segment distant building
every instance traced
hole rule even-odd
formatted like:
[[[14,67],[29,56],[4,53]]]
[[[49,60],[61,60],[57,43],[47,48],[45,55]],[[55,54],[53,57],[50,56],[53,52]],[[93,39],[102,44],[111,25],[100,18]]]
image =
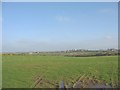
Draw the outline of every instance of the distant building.
[[[33,52],[29,52],[29,54],[33,54]]]

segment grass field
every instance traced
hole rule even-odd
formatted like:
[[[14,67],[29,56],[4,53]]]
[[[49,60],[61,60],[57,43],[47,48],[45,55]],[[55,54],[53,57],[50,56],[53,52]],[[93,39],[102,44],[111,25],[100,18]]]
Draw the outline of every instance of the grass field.
[[[90,57],[73,57],[55,56],[42,56],[24,55],[26,56],[19,55],[16,55],[12,56],[3,56],[2,62],[3,66],[3,88],[27,88],[32,87],[35,81],[35,79],[41,77],[43,80],[42,84],[38,87],[54,87],[54,84],[58,84],[62,79],[64,82],[69,84],[75,82],[76,80],[77,79],[82,76],[96,79],[99,81],[104,81],[108,84],[112,84],[113,87],[117,87],[116,86],[118,82],[118,57],[116,56],[108,56]],[[46,83],[46,81],[52,82],[51,83]]]

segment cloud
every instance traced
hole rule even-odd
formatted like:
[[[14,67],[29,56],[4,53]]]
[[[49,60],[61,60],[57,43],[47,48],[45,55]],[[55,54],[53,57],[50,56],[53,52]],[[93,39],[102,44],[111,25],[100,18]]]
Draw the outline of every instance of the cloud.
[[[39,41],[34,41],[30,40],[32,41],[28,40],[20,40],[18,41],[17,41],[13,43],[8,43],[10,44],[4,43],[3,46],[3,52],[18,52],[16,51],[21,52],[34,51],[42,51],[46,50],[47,52],[47,48],[49,51],[50,46],[49,48],[49,43],[40,41],[38,42]]]
[[[70,21],[70,18],[65,16],[58,16],[57,15],[56,20],[60,22],[65,22],[63,21],[67,22],[65,21]]]
[[[100,13],[111,13],[115,11],[116,10],[110,9],[101,9],[97,11]]]
[[[103,37],[107,40],[111,40],[112,38],[112,37],[108,35],[108,36]]]
[[[20,39],[15,42],[7,42],[9,43],[3,42],[3,52],[14,52],[19,51],[17,52],[36,51],[54,51],[74,49],[100,49],[113,48],[117,48],[118,46],[117,47],[118,43],[118,39],[119,38],[115,37],[109,35],[107,35],[98,39],[90,39],[84,40],[80,41],[82,40],[72,41],[73,40],[69,41],[57,41],[51,42],[53,41],[39,41],[28,39]]]

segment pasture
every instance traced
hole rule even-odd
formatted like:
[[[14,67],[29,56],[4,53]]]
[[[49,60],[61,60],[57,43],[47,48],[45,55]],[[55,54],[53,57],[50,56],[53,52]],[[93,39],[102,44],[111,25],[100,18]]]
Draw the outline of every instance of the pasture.
[[[2,70],[3,80],[2,79],[3,88],[30,88],[34,87],[37,88],[37,87],[41,88],[45,88],[52,87],[50,88],[57,87],[57,86],[62,79],[64,81],[66,85],[71,85],[69,84],[75,83],[78,78],[82,77],[90,79],[94,79],[98,81],[99,82],[103,82],[103,81],[107,84],[111,85],[112,87],[116,87],[118,82],[118,57],[116,56],[106,56],[88,57],[76,57],[58,56],[46,56],[22,55],[17,55],[9,56],[11,55],[7,55],[2,57]],[[43,81],[40,83],[35,85],[35,83],[37,79],[41,79]]]

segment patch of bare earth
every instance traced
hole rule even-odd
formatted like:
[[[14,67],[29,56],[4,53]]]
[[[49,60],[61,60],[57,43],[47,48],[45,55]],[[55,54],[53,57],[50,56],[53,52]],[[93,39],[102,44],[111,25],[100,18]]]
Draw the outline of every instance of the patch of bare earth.
[[[64,88],[68,89],[67,88],[69,89],[70,88],[111,88],[113,87],[109,85],[105,85],[107,84],[103,81],[101,81],[91,78],[88,77],[84,75],[82,76],[75,81],[74,83],[68,84],[64,84]],[[50,88],[59,88],[60,86],[59,81],[58,83],[54,83],[44,79],[42,77],[38,76],[39,77],[34,78],[34,82],[32,86],[31,84],[31,88],[44,88],[42,87],[47,88],[49,87],[44,87],[44,85],[51,86],[48,88],[52,87]]]
[[[59,88],[58,84],[55,84],[49,81],[44,79],[43,77],[39,76],[35,77],[33,80],[34,82],[31,86],[31,88],[49,88],[47,87],[43,87],[46,85],[51,87],[52,88]]]
[[[103,81],[101,81],[91,78],[87,77],[83,75],[82,77],[81,77],[77,80],[76,81],[73,85],[72,88],[113,88],[109,85],[105,85],[107,84]],[[68,86],[67,88],[69,88]]]

